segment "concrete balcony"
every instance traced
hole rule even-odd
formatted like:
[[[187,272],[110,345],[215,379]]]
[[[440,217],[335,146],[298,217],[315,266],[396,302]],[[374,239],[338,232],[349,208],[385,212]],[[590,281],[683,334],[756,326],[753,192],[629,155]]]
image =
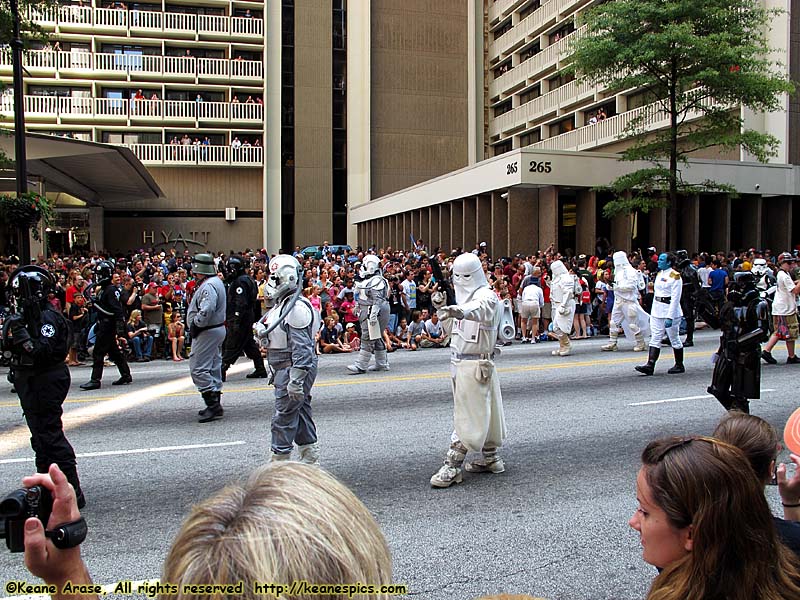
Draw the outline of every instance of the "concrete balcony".
[[[128,11],[120,9],[98,8],[93,8],[93,29],[100,33],[123,33],[128,31]]]
[[[181,124],[195,126],[198,121],[228,124],[248,122],[256,124],[263,123],[264,112],[262,104],[247,104],[220,102],[204,102],[190,101],[76,97],[40,96],[26,95],[23,100],[26,119],[61,123],[65,121],[76,122],[100,121],[104,123],[128,124],[130,122],[143,122]],[[14,117],[13,94],[7,94],[0,97],[0,114],[6,117]]]
[[[231,17],[230,30],[231,35],[238,37],[245,36],[255,38],[263,38],[264,34],[264,23],[263,19],[259,19],[246,17]]]
[[[491,100],[502,94],[504,98],[529,84],[538,80],[540,75],[548,69],[556,67],[559,59],[567,53],[572,40],[583,33],[583,27],[549,46],[529,59],[515,66],[489,84],[489,95]]]
[[[232,166],[259,167],[263,165],[263,148],[254,146],[235,148],[228,146],[204,145],[140,144],[124,144],[146,165],[181,166]]]
[[[530,146],[531,149],[569,150],[573,151],[592,150],[615,143],[626,137],[625,131],[627,126],[635,119],[644,117],[644,126],[647,131],[659,130],[669,126],[669,116],[658,103],[653,103],[592,124],[580,127],[572,131],[543,140]],[[694,111],[687,114],[686,121],[695,120],[703,116],[700,112]],[[714,105],[713,101],[709,99],[704,102],[707,106]]]
[[[500,20],[512,12],[514,8],[522,4],[523,0],[496,0],[488,7],[488,14],[489,24],[493,25],[496,21]]]
[[[537,10],[515,25],[512,29],[496,40],[489,44],[489,59],[507,56],[511,51],[535,39],[545,27],[553,24],[558,21],[559,16],[576,6],[584,3],[588,0],[550,0],[542,5]]]
[[[498,135],[504,137],[514,130],[524,130],[535,121],[548,114],[553,114],[565,107],[573,105],[594,98],[596,86],[590,84],[586,81],[580,81],[576,80],[566,84],[550,92],[546,93],[495,118],[490,122],[489,129],[490,136]]]

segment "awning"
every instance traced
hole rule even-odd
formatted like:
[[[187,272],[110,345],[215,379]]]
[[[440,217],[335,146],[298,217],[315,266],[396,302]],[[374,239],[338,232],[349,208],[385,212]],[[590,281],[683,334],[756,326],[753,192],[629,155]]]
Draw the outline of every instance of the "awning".
[[[27,176],[44,180],[47,191],[62,191],[79,198],[90,205],[110,207],[117,203],[153,200],[163,197],[163,192],[143,165],[130,149],[112,145],[28,132],[26,137]],[[0,149],[13,161],[15,154],[13,130],[3,130],[0,134]]]

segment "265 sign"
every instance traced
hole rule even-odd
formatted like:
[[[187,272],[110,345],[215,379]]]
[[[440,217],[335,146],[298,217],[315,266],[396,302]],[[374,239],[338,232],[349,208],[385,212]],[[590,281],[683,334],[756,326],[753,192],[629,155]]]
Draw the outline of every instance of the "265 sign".
[[[534,173],[543,173],[548,174],[552,172],[552,165],[551,161],[537,161],[533,160],[530,161],[528,171]],[[506,164],[507,171],[506,175],[512,175],[518,173],[518,161]]]

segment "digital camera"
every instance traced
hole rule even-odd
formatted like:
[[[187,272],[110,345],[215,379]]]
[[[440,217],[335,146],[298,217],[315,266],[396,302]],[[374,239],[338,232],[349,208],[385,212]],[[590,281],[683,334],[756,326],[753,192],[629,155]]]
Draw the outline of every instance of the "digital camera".
[[[52,509],[53,500],[49,490],[42,486],[32,486],[34,487],[17,489],[6,496],[0,503],[0,518],[3,524],[3,529],[0,533],[0,537],[5,537],[7,547],[12,552],[24,552],[24,525],[26,520],[31,517],[37,517],[46,529]]]

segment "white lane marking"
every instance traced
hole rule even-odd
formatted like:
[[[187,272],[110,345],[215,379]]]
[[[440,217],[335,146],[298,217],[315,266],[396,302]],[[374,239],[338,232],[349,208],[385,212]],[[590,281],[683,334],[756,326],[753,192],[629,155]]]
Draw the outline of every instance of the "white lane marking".
[[[190,375],[170,381],[146,387],[123,394],[113,399],[89,405],[73,410],[65,412],[62,418],[64,431],[68,431],[79,426],[85,425],[109,415],[121,412],[131,408],[144,405],[159,399],[165,395],[172,394],[192,387],[193,383]],[[0,455],[6,454],[27,447],[30,435],[27,426],[22,425],[7,431],[0,436]],[[228,371],[228,375],[239,373],[252,368],[249,362],[235,365]]]
[[[46,594],[31,594],[27,595],[16,595],[5,597],[0,597],[0,600],[37,600],[46,598],[50,598],[50,596]],[[139,580],[129,582],[134,594],[136,594],[139,586],[144,585],[153,586],[161,581],[158,577],[153,579]],[[101,586],[104,593],[112,594],[120,582],[109,584]],[[129,580],[122,580],[127,584]],[[35,584],[38,585],[45,585],[43,584]]]
[[[641,402],[628,404],[628,406],[641,406],[675,402],[685,401],[715,398],[711,395],[699,395],[697,396],[692,396],[686,397],[665,399],[652,401]],[[775,389],[765,389],[760,391],[763,393],[775,392]]]
[[[122,450],[93,452],[77,454],[76,458],[96,457],[122,455],[138,454],[160,452],[212,448],[241,445],[246,443],[243,441],[236,441],[232,442],[173,446]],[[33,457],[25,458],[4,459],[0,460],[0,464],[7,464],[33,461]]]

